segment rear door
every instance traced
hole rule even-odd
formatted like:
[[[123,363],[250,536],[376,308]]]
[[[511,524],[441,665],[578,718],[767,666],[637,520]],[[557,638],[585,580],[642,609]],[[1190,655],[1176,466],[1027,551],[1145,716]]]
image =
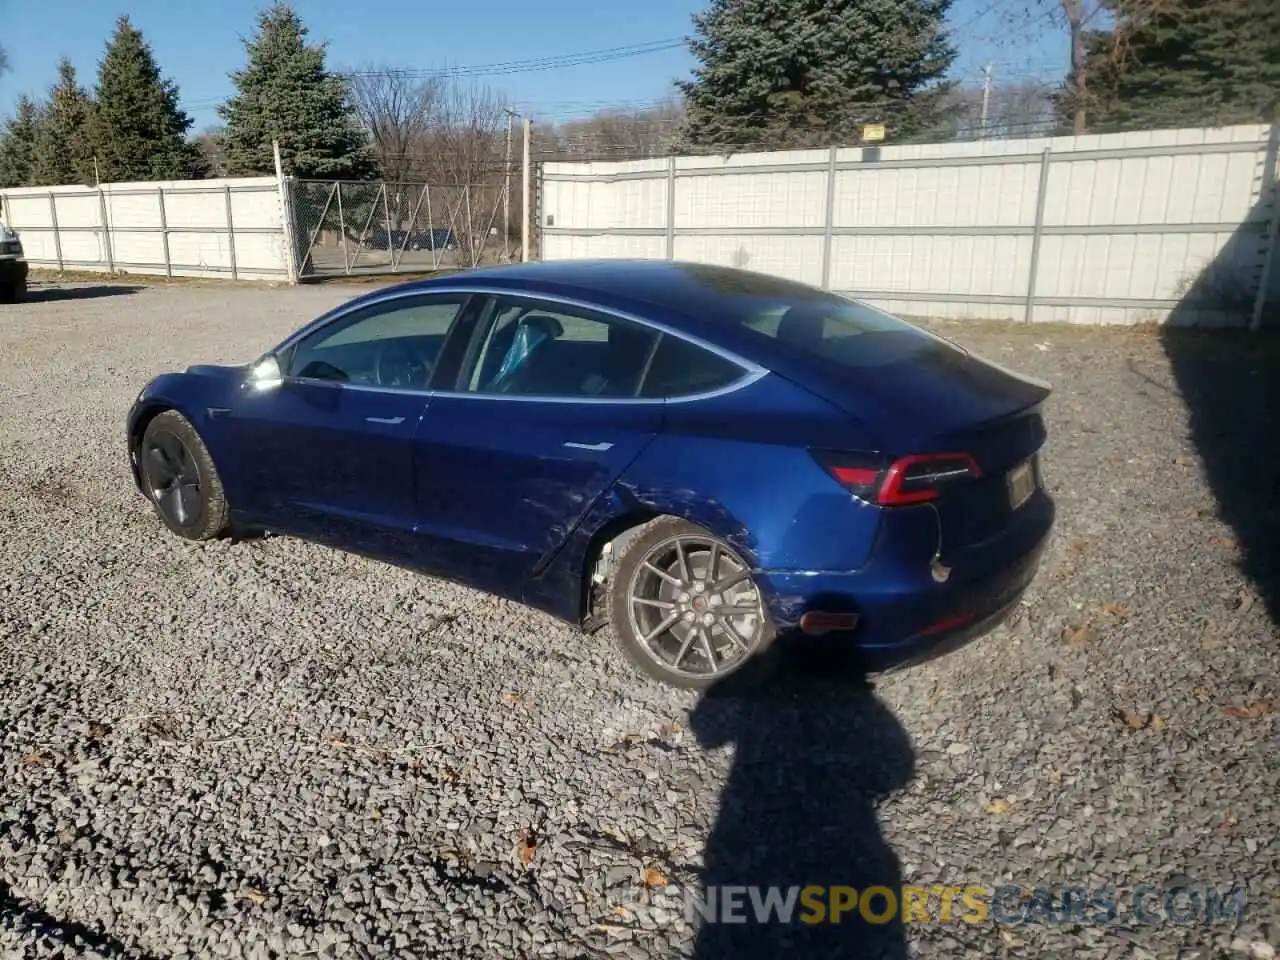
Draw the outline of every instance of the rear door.
[[[264,394],[246,393],[235,408],[224,412],[225,433],[247,478],[233,500],[237,507],[268,525],[394,560],[411,558],[415,509],[413,485],[414,437],[428,404],[428,381],[446,338],[464,312],[469,296],[455,293],[391,298],[360,307],[303,336],[279,356],[285,382]]]
[[[502,294],[493,298],[450,390],[438,387],[418,433],[415,465],[419,535],[451,575],[485,589],[515,596],[527,578],[552,556],[582,518],[662,427],[662,399],[638,397],[640,382],[660,338],[657,331],[609,314],[560,302]]]

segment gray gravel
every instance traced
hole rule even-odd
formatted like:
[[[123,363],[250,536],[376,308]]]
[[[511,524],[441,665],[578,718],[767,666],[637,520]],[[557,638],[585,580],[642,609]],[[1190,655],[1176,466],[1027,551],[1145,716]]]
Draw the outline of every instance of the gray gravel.
[[[167,287],[37,289],[34,303],[0,308],[0,956],[249,956],[633,957],[758,955],[873,952],[1005,956],[1274,957],[1280,944],[1280,770],[1277,765],[1280,648],[1274,589],[1276,357],[1140,332],[947,325],[944,330],[990,357],[1055,383],[1046,470],[1061,516],[1045,567],[1012,624],[946,658],[878,681],[873,695],[836,671],[791,665],[767,686],[700,699],[653,685],[626,667],[605,633],[585,638],[536,612],[349,555],[283,538],[190,545],[164,533],[130,483],[122,443],[122,416],[147,377],[195,361],[247,360],[297,325],[356,291],[338,286],[292,290],[187,284]],[[699,879],[724,884],[1115,885],[1122,905],[1115,923],[940,923],[796,930],[694,929],[663,894]],[[1125,892],[1190,884],[1246,894],[1240,922],[1142,924],[1126,909]]]

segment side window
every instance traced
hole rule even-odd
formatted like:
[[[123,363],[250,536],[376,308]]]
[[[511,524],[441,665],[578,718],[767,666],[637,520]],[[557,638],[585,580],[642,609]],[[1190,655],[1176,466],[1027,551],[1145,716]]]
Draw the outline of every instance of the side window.
[[[601,313],[528,298],[499,297],[495,304],[494,319],[467,380],[467,392],[500,395],[523,396],[624,398],[638,395],[641,380],[659,340],[659,332]]]
[[[738,365],[710,351],[674,336],[664,335],[660,343],[644,380],[640,396],[647,397],[675,398],[713,391],[729,385],[743,376],[745,372]]]
[[[356,384],[404,388],[425,388],[444,341],[465,304],[466,296],[450,295],[377,304],[326,326],[297,344],[288,363],[288,375],[295,378],[338,381]]]

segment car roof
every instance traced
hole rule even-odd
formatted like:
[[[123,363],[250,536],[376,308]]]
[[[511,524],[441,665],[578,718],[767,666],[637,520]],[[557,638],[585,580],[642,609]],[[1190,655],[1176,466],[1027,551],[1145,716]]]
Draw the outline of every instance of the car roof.
[[[817,288],[761,273],[722,266],[666,260],[602,259],[588,260],[542,261],[485,267],[404,284],[392,289],[401,292],[416,289],[472,287],[508,289],[533,295],[541,293],[574,299],[658,320],[679,331],[698,336],[736,340],[736,321],[735,300],[751,300],[751,306],[776,298],[791,300],[831,296]]]

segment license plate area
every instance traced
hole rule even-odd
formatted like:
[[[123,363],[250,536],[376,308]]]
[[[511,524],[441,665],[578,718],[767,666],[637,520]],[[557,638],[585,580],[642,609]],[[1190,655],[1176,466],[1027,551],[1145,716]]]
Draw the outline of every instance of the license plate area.
[[[1010,470],[1006,477],[1009,501],[1011,510],[1017,510],[1029,499],[1036,489],[1037,482],[1033,461],[1027,460]]]

